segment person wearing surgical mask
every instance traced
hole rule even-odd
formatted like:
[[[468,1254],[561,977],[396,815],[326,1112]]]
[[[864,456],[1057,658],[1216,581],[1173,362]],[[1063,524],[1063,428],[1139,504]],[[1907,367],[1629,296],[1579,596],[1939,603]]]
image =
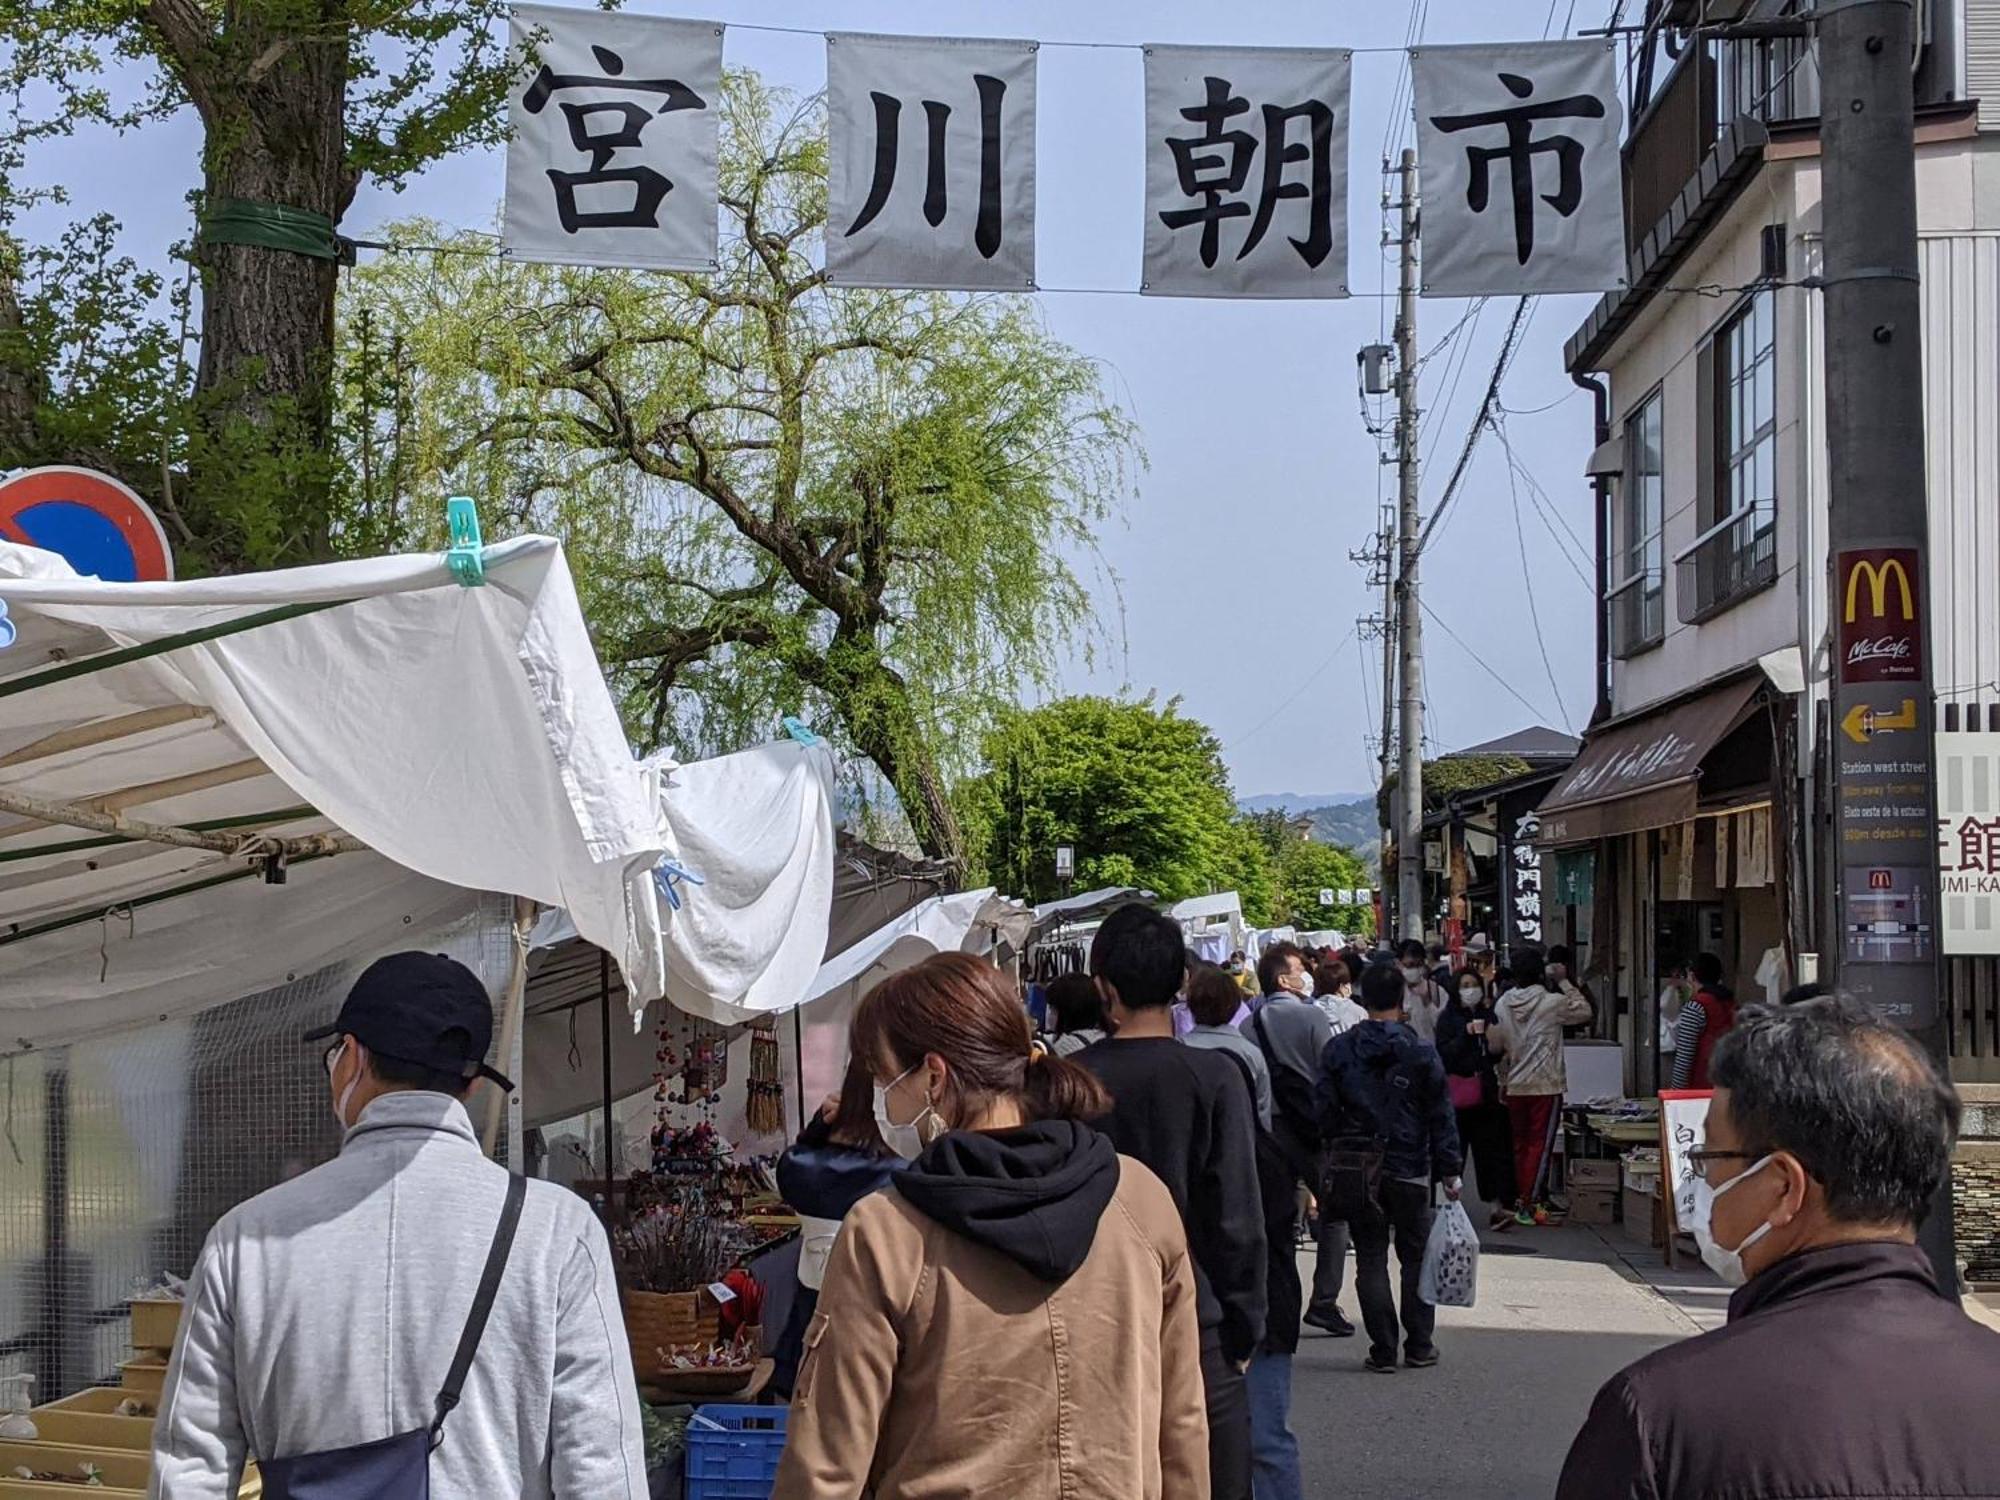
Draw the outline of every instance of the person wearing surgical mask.
[[[1178,1208],[1163,1181],[1087,1122],[1111,1109],[1106,1089],[1086,1068],[1042,1049],[1012,988],[985,959],[948,951],[891,975],[862,998],[850,1025],[850,1051],[872,1074],[872,1115],[889,1149],[911,1161],[888,1188],[865,1196],[850,1210],[835,1242],[799,1369],[773,1500],[901,1500],[937,1494],[940,1474],[964,1494],[1006,1494],[1010,1500],[1057,1500],[1073,1494],[1164,1498],[1206,1493],[1209,1461],[1194,1270]],[[994,1392],[1005,1392],[1005,1421],[995,1421]]]
[[[1706,1264],[1731,1286],[1727,1326],[1650,1354],[1603,1386],[1564,1466],[1556,1500],[1597,1500],[1608,1495],[1704,1500],[1713,1497],[2000,1495],[2000,1447],[1992,1433],[1993,1397],[2000,1388],[2000,1336],[1969,1319],[1959,1305],[1955,1266],[1933,1267],[1916,1233],[1946,1182],[1960,1117],[1959,1097],[1921,1046],[1858,1002],[1830,997],[1788,1006],[1747,1008],[1715,1049],[1704,1142],[1688,1155],[1696,1192],[1688,1221]]]
[[[1437,1019],[1448,1000],[1448,994],[1432,975],[1428,951],[1423,943],[1409,938],[1397,947],[1397,963],[1405,984],[1405,1021],[1421,1040],[1435,1044],[1437,1033]]]

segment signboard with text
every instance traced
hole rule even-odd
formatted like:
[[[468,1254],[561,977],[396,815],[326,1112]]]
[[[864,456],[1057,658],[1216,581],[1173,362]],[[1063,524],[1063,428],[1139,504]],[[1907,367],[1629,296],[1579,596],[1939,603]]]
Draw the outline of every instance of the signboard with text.
[[[1943,951],[1949,955],[2000,954],[2000,733],[1986,731],[1946,732],[1937,735],[1937,850],[1941,889],[1940,910]]]

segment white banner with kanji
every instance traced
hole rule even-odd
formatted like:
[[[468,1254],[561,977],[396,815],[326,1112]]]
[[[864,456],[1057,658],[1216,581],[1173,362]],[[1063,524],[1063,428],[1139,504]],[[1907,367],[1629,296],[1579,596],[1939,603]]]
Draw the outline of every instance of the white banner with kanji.
[[[504,253],[521,260],[713,272],[718,266],[717,168],[723,28],[720,24],[569,7],[523,4],[512,8],[511,46],[521,65],[511,93],[502,241]]]
[[[827,280],[835,286],[1025,291],[1035,286],[1036,43],[1025,41],[838,34],[826,36],[830,163],[826,249]]]
[[[1145,202],[1142,292],[1163,295],[1281,298],[1336,298],[1348,295],[1346,207],[1351,55],[1350,51],[1153,45],[1145,48]]]
[[[1936,736],[1936,772],[1943,951],[1948,955],[2000,954],[2000,732],[1947,730]]]
[[[1624,286],[1626,260],[1620,146],[1622,114],[1612,41],[1604,40],[1417,48],[1411,55],[1421,198],[1421,291],[1427,297],[1604,291]]]

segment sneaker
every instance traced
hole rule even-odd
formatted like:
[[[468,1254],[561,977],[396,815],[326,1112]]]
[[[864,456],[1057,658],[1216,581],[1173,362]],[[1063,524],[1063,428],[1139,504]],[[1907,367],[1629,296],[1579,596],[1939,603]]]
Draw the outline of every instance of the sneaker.
[[[1503,1231],[1514,1226],[1517,1221],[1516,1212],[1513,1208],[1501,1207],[1494,1210],[1489,1220],[1489,1231]]]
[[[1398,1366],[1393,1355],[1386,1359],[1379,1358],[1375,1353],[1371,1352],[1364,1361],[1364,1369],[1372,1373],[1385,1374],[1391,1374],[1396,1373]]]
[[[1526,1206],[1517,1209],[1513,1216],[1513,1224],[1522,1227],[1535,1227],[1537,1220],[1535,1212]]]
[[[1310,1310],[1305,1313],[1302,1320],[1305,1325],[1320,1329],[1337,1338],[1352,1337],[1357,1330],[1337,1306],[1325,1313]]]
[[[1404,1365],[1411,1368],[1428,1368],[1436,1366],[1441,1358],[1438,1351],[1434,1346],[1426,1350],[1406,1350],[1404,1356]]]
[[[1551,1212],[1548,1204],[1537,1204],[1529,1221],[1532,1225],[1546,1227],[1551,1223]]]

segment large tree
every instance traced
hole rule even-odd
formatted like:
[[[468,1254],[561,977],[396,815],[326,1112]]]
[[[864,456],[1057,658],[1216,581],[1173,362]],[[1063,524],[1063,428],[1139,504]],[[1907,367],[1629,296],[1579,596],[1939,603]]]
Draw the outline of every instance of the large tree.
[[[0,94],[14,102],[12,125],[0,141],[0,467],[74,459],[110,466],[165,511],[179,547],[197,568],[293,562],[331,556],[337,500],[330,433],[337,266],[333,233],[365,178],[395,187],[457,147],[502,139],[508,71],[499,26],[506,0],[0,0]],[[118,378],[96,348],[36,335],[36,325],[121,307],[157,340],[164,326],[146,318],[143,273],[102,256],[36,256],[5,238],[9,217],[29,195],[25,170],[33,144],[81,129],[130,130],[191,109],[203,130],[193,263],[199,271],[199,347],[185,383],[162,379],[177,361],[164,358],[151,383],[127,391],[126,425],[136,420],[157,442],[144,444],[116,420],[79,429],[71,384]]]
[[[1286,845],[1277,862],[1278,906],[1281,919],[1303,930],[1335,928],[1351,936],[1368,937],[1373,935],[1373,915],[1371,906],[1337,901],[1338,892],[1368,888],[1371,879],[1363,862],[1349,850],[1314,840],[1294,839]],[[1336,893],[1335,905],[1321,905],[1320,894],[1328,889]]]
[[[1178,702],[1124,701],[1101,697],[1072,697],[1007,714],[984,741],[985,770],[958,791],[973,851],[986,877],[1021,897],[1042,900],[1058,894],[1054,851],[1065,844],[1074,848],[1078,886],[1136,885],[1171,900],[1236,888],[1251,921],[1267,921],[1271,891],[1269,863],[1253,828],[1237,814],[1217,740],[1207,726],[1180,713]]]
[[[740,743],[794,709],[834,729],[881,772],[925,851],[958,864],[964,849],[947,787],[998,708],[1047,679],[1062,643],[1093,628],[1093,598],[1074,568],[1138,458],[1129,421],[1105,398],[1097,365],[1049,336],[1026,299],[829,288],[819,252],[826,211],[824,112],[736,74],[724,89],[721,182],[727,225],[717,274],[686,276],[512,264],[492,257],[490,240],[461,235],[448,255],[391,255],[358,271],[343,307],[349,356],[360,355],[364,329],[376,353],[343,386],[349,458],[368,457],[352,522],[377,542],[402,543],[397,527],[424,524],[444,493],[472,493],[511,524],[549,525],[590,544],[582,579],[600,653],[620,680],[639,736],[686,752]],[[436,239],[438,227],[414,223],[394,233],[417,243]]]

